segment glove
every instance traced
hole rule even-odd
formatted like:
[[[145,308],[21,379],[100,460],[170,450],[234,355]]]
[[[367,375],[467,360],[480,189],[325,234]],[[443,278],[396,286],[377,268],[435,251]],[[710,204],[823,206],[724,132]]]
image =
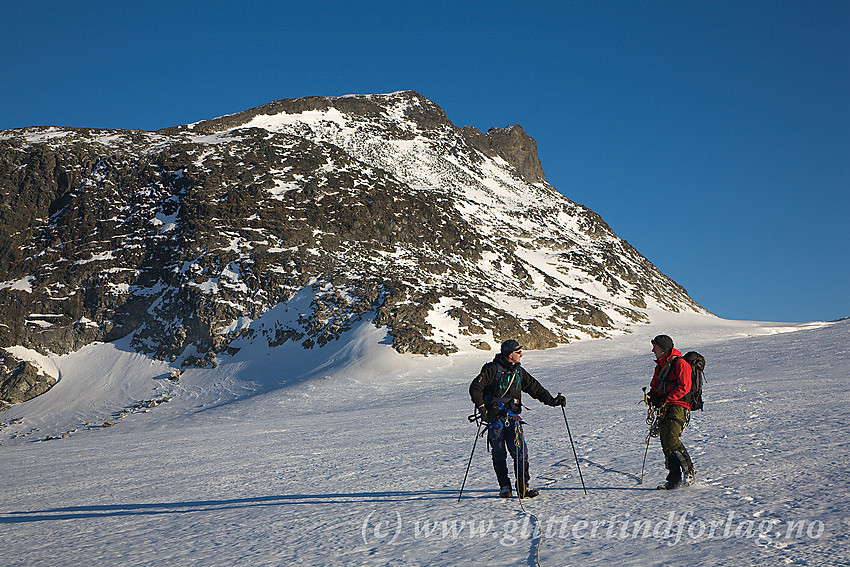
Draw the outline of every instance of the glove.
[[[553,407],[556,406],[560,406],[565,407],[566,403],[566,399],[565,398],[562,394],[558,394],[553,400],[551,404]]]
[[[488,413],[487,408],[483,405],[477,407],[478,414],[482,422],[488,422]]]
[[[650,403],[652,406],[657,408],[661,407],[663,403],[663,399],[659,396],[655,394],[651,393],[649,395]]]

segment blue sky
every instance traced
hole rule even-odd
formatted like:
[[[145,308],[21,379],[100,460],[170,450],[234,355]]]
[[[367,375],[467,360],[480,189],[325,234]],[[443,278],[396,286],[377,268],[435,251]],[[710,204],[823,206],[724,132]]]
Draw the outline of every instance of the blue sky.
[[[567,197],[598,212],[610,226],[713,313],[725,318],[782,321],[830,320],[850,315],[850,1],[777,1],[443,2],[216,2],[76,2],[4,2],[0,47],[0,129],[37,125],[51,125],[152,130],[233,113],[281,98],[416,90],[443,107],[453,123],[486,129],[520,123],[535,140],[549,182]]]

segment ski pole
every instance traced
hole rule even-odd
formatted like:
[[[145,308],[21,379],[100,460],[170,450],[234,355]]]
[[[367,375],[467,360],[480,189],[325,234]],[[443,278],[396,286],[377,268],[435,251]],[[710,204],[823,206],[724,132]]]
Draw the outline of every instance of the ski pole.
[[[640,478],[640,484],[643,484],[643,479],[650,440],[653,435],[653,430],[656,426],[658,419],[658,411],[654,411],[650,408],[646,421],[649,426],[648,432],[644,442],[646,446],[642,466]],[[646,387],[642,388],[644,395],[644,401],[648,407],[650,403],[646,395]],[[650,420],[650,413],[652,417]]]
[[[643,480],[646,460],[648,452],[649,443],[651,435],[650,435],[652,428],[652,424],[650,424],[649,431],[644,443],[646,444],[645,451],[641,472],[640,479],[640,484],[643,484]],[[646,404],[646,387],[643,387],[642,390],[644,394],[644,401]]]
[[[477,440],[481,432],[481,428],[483,424],[483,419],[478,426],[478,430],[475,437],[473,446],[466,469],[462,484],[458,498],[457,502],[460,502],[465,484],[471,464],[475,448],[477,444]]]
[[[643,480],[646,460],[647,458],[648,450],[650,439],[650,435],[649,432],[645,440],[645,445],[646,445],[641,472],[640,479],[640,484],[643,484]],[[653,426],[650,424],[650,433]]]
[[[587,493],[580,466],[578,460],[577,455],[571,434],[566,415],[564,406],[560,406],[562,407],[562,412],[570,441],[576,464],[579,474],[582,485],[585,495],[587,495]],[[558,396],[562,395],[559,391]]]

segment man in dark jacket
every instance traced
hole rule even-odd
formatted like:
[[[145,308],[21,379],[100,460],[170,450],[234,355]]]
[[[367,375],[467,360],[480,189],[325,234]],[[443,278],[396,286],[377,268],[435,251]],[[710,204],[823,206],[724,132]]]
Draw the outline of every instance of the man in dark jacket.
[[[520,365],[522,348],[516,340],[508,340],[502,344],[500,353],[496,355],[493,361],[485,364],[469,388],[470,396],[482,421],[487,423],[488,441],[491,448],[493,464],[500,487],[500,496],[506,498],[512,497],[506,459],[508,451],[514,461],[517,491],[520,497],[535,497],[539,491],[528,487],[530,478],[526,443],[522,434],[520,415],[522,406],[521,395],[523,391],[545,404],[552,406],[565,406],[565,398],[561,395],[554,397]]]
[[[656,365],[651,383],[649,396],[651,404],[658,409],[658,418],[659,434],[668,474],[665,482],[658,486],[658,489],[672,489],[693,484],[695,472],[693,464],[687,451],[679,438],[691,411],[689,403],[682,398],[690,392],[692,383],[691,366],[683,359],[680,351],[675,348],[672,338],[666,335],[658,335],[651,341],[652,351],[656,358]]]

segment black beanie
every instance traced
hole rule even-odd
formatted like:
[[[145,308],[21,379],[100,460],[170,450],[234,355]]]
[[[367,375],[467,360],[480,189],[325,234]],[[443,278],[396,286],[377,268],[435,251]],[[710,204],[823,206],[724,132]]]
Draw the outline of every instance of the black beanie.
[[[514,352],[522,349],[518,341],[512,339],[503,342],[501,346],[501,354],[507,357]]]
[[[651,343],[659,347],[665,351],[663,352],[669,352],[673,349],[674,345],[672,338],[666,335],[659,335],[652,339]]]

